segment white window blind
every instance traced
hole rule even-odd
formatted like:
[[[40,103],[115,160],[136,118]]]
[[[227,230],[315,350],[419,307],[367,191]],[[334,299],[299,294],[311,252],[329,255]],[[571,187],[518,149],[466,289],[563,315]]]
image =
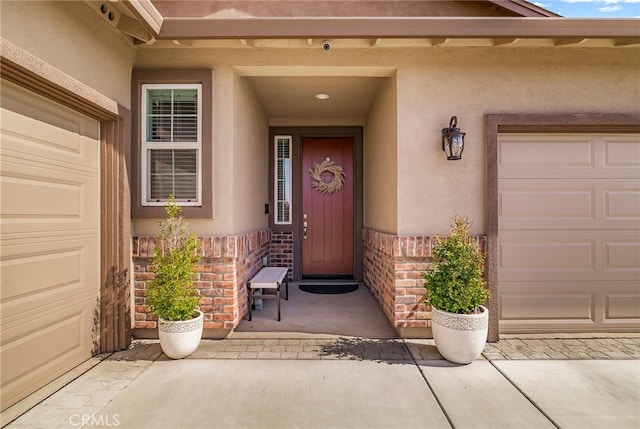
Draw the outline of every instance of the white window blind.
[[[179,204],[196,206],[201,204],[201,166],[202,132],[201,128],[202,118],[201,85],[192,84],[182,85],[149,84],[142,86],[143,98],[142,103],[142,137],[143,205],[163,205],[172,194]]]
[[[274,191],[275,207],[274,220],[275,224],[292,224],[291,213],[291,191],[292,177],[291,165],[292,159],[291,154],[292,140],[292,136],[275,136],[274,141],[275,145],[274,150],[275,169],[274,174],[275,187]]]

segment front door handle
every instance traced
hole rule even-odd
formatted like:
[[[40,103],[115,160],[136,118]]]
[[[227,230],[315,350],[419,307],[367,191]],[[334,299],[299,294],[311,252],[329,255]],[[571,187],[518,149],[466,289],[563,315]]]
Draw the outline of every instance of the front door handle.
[[[307,237],[307,230],[308,224],[306,220],[303,223],[303,238],[306,239]],[[306,214],[305,217],[306,219]]]

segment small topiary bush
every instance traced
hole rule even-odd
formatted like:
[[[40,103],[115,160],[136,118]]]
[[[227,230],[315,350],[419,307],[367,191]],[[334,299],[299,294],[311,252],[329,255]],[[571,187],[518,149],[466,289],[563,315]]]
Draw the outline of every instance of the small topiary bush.
[[[450,234],[448,238],[435,237],[436,242],[432,254],[433,264],[423,275],[425,282],[426,293],[424,297],[425,303],[439,310],[459,314],[471,314],[479,311],[479,306],[485,302],[489,295],[483,276],[484,270],[484,257],[478,246],[472,243],[472,238],[470,234],[470,225],[468,219],[457,215],[452,220]]]
[[[156,275],[149,285],[146,292],[147,303],[156,317],[171,321],[187,320],[193,318],[196,309],[200,302],[200,297],[194,283],[198,263],[200,259],[199,244],[194,234],[189,234],[186,222],[183,217],[177,217],[182,209],[175,202],[172,195],[165,207],[168,219],[157,221],[160,228],[154,253],[152,270]]]

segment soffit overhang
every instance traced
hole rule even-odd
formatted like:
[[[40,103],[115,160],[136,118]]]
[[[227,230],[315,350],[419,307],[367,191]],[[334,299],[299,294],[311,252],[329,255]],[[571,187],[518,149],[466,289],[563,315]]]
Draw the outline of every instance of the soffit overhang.
[[[430,40],[429,45],[446,45],[453,41],[471,46],[488,44],[499,45],[522,44],[522,41],[551,40],[553,45],[589,45],[595,42],[599,46],[631,46],[640,44],[640,19],[589,19],[561,18],[524,0],[492,2],[526,16],[516,17],[309,17],[222,17],[216,16],[194,17],[180,17],[162,16],[150,0],[123,0],[117,3],[139,22],[149,35],[147,39],[138,39],[138,42],[148,43],[163,40],[180,42],[199,41],[242,41],[243,46],[259,44],[263,41],[295,39],[310,41],[314,39],[330,39],[373,40],[372,45],[379,46],[415,45],[411,40]]]
[[[158,39],[173,40],[196,39],[249,39],[326,38],[338,39],[347,38],[522,38],[640,38],[640,19],[579,19],[557,18],[526,18],[444,17],[313,17],[283,18],[276,17],[262,18],[224,18],[206,17],[204,18],[164,18]]]

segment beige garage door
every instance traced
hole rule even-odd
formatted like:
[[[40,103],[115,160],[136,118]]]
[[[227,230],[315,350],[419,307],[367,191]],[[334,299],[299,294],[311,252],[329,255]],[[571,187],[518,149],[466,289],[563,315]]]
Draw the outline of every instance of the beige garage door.
[[[93,332],[96,328],[99,288],[99,123],[2,81],[0,120],[0,201],[1,337],[0,350],[2,410],[90,357],[93,346]]]
[[[499,271],[500,331],[504,333],[545,332],[620,332],[637,331],[640,327],[640,135],[557,135],[499,135],[499,180]]]

